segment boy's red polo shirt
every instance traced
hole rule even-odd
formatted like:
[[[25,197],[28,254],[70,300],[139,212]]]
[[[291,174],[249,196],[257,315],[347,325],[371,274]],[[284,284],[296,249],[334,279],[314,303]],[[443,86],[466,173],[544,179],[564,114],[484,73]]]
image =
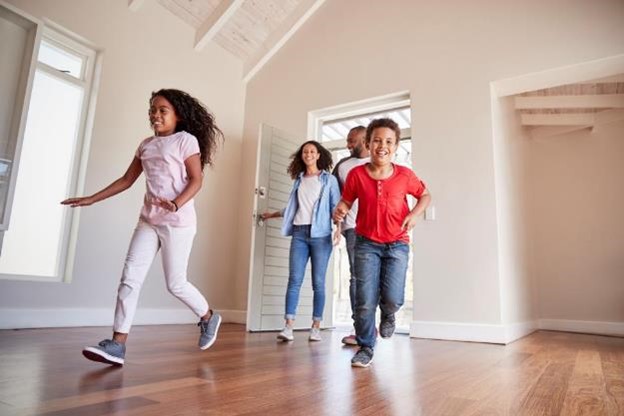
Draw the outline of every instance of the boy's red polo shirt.
[[[426,189],[425,184],[417,177],[411,169],[393,164],[394,171],[390,177],[383,180],[376,180],[370,177],[365,165],[358,166],[350,171],[346,181],[342,196],[343,200],[351,205],[357,198],[359,202],[356,224],[356,233],[376,242],[383,243],[389,243],[398,241],[409,242],[409,237],[406,230],[402,226],[403,221],[410,211],[407,199],[408,193],[418,199]]]

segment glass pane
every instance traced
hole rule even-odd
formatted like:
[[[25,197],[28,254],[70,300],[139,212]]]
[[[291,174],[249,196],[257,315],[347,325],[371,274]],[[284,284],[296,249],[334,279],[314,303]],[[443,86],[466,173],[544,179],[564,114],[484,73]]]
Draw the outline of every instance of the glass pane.
[[[59,202],[65,198],[70,182],[84,90],[41,71],[36,71],[15,191],[10,227],[5,234],[0,261],[0,273],[16,275],[48,276],[54,278],[57,274],[59,256],[64,235],[66,209]]]
[[[321,136],[321,142],[343,139],[345,140],[349,130],[357,125],[363,125],[365,128],[374,118],[388,117],[392,119],[398,124],[401,129],[409,129],[411,124],[411,114],[409,108],[399,108],[401,109],[391,110],[384,112],[362,115],[352,119],[338,121],[325,123],[322,125]]]
[[[46,64],[76,78],[81,78],[83,62],[83,58],[78,55],[71,54],[65,50],[55,46],[43,40],[41,44],[38,57],[38,61]]]

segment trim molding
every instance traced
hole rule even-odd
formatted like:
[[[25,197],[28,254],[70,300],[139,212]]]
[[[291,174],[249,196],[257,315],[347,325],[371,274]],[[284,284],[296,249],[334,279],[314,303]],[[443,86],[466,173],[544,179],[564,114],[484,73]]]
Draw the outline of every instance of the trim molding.
[[[410,328],[410,337],[415,338],[424,338],[445,340],[479,342],[501,344],[508,344],[533,332],[538,329],[537,325],[537,321],[528,321],[504,325],[498,324],[463,323],[453,322],[416,321],[412,321]]]
[[[0,329],[14,329],[37,328],[94,326],[113,326],[113,308],[88,309],[84,308],[44,309],[2,309],[0,311]],[[133,325],[189,324],[197,322],[197,317],[188,309],[139,309],[136,313]],[[224,323],[246,324],[246,310],[217,310],[222,315]]]
[[[539,319],[539,329],[561,331],[584,333],[591,334],[617,336],[624,336],[624,322],[589,321],[554,319]]]

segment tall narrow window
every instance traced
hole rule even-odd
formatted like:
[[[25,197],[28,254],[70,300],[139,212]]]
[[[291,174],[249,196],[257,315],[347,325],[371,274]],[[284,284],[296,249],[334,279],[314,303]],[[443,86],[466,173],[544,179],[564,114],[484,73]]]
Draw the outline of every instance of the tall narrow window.
[[[76,213],[60,205],[60,201],[75,193],[80,182],[79,174],[84,163],[88,145],[86,124],[92,87],[96,53],[90,48],[46,26],[41,41],[29,107],[9,227],[5,233],[0,256],[0,278],[59,281],[68,280],[70,275],[72,244],[72,229]]]

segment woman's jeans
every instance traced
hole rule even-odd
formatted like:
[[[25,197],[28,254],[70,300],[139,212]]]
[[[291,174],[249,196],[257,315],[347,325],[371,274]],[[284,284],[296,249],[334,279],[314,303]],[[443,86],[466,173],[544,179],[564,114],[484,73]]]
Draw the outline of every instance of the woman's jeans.
[[[325,237],[310,238],[310,225],[294,225],[290,248],[289,263],[289,277],[286,295],[286,308],[285,319],[295,319],[296,311],[299,299],[300,288],[304,279],[306,265],[309,257],[311,260],[312,284],[314,294],[313,297],[313,320],[317,321],[321,321],[325,302],[325,277],[332,248],[331,234]]]
[[[409,245],[401,241],[383,244],[375,242],[358,235],[356,238],[355,251],[356,301],[355,321],[356,337],[358,345],[373,348],[376,340],[375,325],[376,306],[380,306],[382,317],[396,313],[403,304],[406,275],[409,257]]]

